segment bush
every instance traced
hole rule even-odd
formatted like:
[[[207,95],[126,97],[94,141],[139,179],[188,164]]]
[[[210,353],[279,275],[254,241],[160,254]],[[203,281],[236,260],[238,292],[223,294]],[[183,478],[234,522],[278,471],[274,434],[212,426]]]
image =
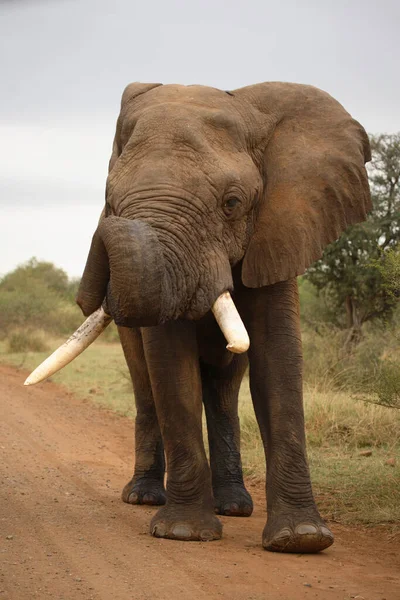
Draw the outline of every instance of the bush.
[[[348,390],[352,396],[387,407],[400,408],[400,371],[399,338],[397,333],[399,326],[398,322],[400,315],[396,315],[390,329],[383,324],[368,324],[360,341],[356,346],[352,346],[350,353],[346,342],[347,332],[325,325],[320,325],[318,334],[307,326],[303,332],[304,379],[307,386],[319,392],[339,391]]]
[[[55,267],[52,263],[40,262],[32,259],[25,264],[18,267],[13,271],[7,274],[0,282],[0,337],[4,338],[16,330],[23,330],[26,326],[29,330],[40,329],[53,335],[69,335],[83,322],[82,313],[73,300],[76,290],[77,284],[75,280],[70,281],[64,271]]]
[[[25,290],[20,289],[8,290],[0,289],[0,329],[5,335],[9,331],[16,328],[31,327],[36,327],[48,330],[52,330],[57,319],[56,315],[60,302],[56,294],[50,292],[42,282],[36,282],[26,286]]]
[[[63,302],[58,302],[58,306],[49,319],[48,324],[50,332],[62,335],[63,336],[69,336],[81,325],[85,318],[80,309],[75,303]]]
[[[22,290],[30,286],[34,282],[39,282],[45,285],[46,288],[60,295],[68,295],[70,288],[75,283],[69,281],[68,276],[65,271],[48,262],[39,261],[35,258],[32,258],[24,264],[18,266],[15,270],[5,275],[1,281],[1,289],[10,291],[17,290]]]
[[[18,353],[31,351],[34,352],[43,352],[48,351],[49,347],[46,341],[45,333],[43,331],[27,330],[18,329],[9,333],[7,343],[8,352],[13,353]]]
[[[346,326],[341,317],[341,315],[337,316],[328,293],[324,290],[319,290],[309,281],[304,276],[298,278],[301,319],[303,324],[312,330],[318,332],[327,325],[339,327]]]
[[[82,324],[84,318],[80,309],[75,302],[75,298],[79,283],[77,279],[69,280],[67,274],[61,269],[56,268],[52,263],[39,262],[34,258],[18,267],[0,280],[0,339],[6,338],[11,334],[15,338],[15,331],[39,329],[53,336],[68,337]],[[106,342],[117,342],[119,338],[115,324],[111,324],[106,330],[101,339]],[[17,348],[18,343],[16,337],[12,347]]]
[[[371,381],[370,388],[366,390],[366,395],[360,394],[360,397],[368,402],[391,408],[395,408],[400,409],[400,362],[391,360],[381,361],[377,375],[378,376]]]

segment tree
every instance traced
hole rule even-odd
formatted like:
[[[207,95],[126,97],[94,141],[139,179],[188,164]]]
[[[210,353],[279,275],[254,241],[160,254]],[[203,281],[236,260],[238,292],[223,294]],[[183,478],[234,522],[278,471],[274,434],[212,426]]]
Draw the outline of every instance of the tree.
[[[385,255],[400,242],[400,132],[396,134],[371,136],[372,160],[368,168],[373,207],[366,222],[348,228],[337,241],[327,247],[322,258],[308,269],[307,279],[323,293],[337,313],[340,325],[349,329],[348,343],[357,342],[361,336],[362,325],[366,322],[380,317],[389,318],[395,303],[395,297],[383,283],[383,273],[378,264],[384,262]]]
[[[34,257],[25,263],[16,267],[16,269],[4,276],[0,281],[0,289],[11,291],[26,288],[31,282],[35,283],[40,282],[49,289],[61,295],[65,295],[68,292],[70,284],[67,273],[62,269],[57,267],[52,263],[43,261],[39,261]]]
[[[381,274],[383,279],[383,283],[390,295],[395,298],[400,297],[400,245],[396,245],[395,247],[389,249],[382,258],[382,260],[375,263]]]
[[[33,258],[19,266],[0,280],[0,338],[15,329],[26,329],[38,328],[53,333],[59,333],[68,332],[76,328],[81,320],[80,311],[73,301],[77,285],[75,281],[69,281],[67,273],[50,262],[43,262]]]

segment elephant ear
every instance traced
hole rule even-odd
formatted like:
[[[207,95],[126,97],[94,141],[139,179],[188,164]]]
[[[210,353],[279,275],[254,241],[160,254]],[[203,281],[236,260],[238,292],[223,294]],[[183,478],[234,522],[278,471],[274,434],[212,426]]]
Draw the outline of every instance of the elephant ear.
[[[143,83],[135,82],[128,85],[125,89],[122,95],[120,113],[117,122],[116,131],[113,143],[112,153],[109,163],[109,172],[110,172],[121,153],[126,142],[130,135],[132,127],[129,118],[130,110],[136,98],[141,95],[163,84],[157,83]]]
[[[371,205],[365,162],[371,160],[368,136],[362,126],[349,115],[339,103],[326,93],[311,86],[283,83],[264,83],[234,91],[234,96],[249,103],[256,108],[261,118],[261,139],[256,140],[260,153],[264,182],[264,190],[259,206],[253,235],[243,261],[242,273],[243,283],[249,287],[259,287],[276,283],[302,274],[322,253],[325,246],[337,239],[345,227],[364,220]]]

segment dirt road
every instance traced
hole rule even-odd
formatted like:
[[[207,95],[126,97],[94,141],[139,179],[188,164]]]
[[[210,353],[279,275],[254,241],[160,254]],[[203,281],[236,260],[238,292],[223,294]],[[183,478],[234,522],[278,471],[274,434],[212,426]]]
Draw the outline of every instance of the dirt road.
[[[292,600],[315,599],[326,600],[356,598],[368,600],[400,600],[400,544],[387,535],[334,527],[337,541],[333,548],[317,556],[278,555],[263,551],[259,542],[265,517],[262,489],[252,488],[256,506],[255,514],[249,519],[223,518],[224,536],[221,541],[207,543],[179,542],[152,538],[147,531],[154,508],[129,506],[120,502],[120,491],[132,472],[133,427],[131,422],[76,398],[54,384],[47,383],[31,388],[22,388],[24,374],[10,367],[0,366],[0,599],[128,600],[161,599]]]

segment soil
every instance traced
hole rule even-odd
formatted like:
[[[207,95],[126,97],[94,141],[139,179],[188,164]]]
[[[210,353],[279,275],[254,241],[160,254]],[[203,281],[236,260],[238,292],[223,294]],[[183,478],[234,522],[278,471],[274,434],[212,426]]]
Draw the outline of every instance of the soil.
[[[24,389],[25,374],[9,366],[0,366],[0,599],[111,600],[178,599],[275,600],[332,599],[400,600],[400,540],[385,529],[367,530],[331,524],[337,539],[333,547],[318,555],[287,555],[268,553],[262,549],[260,542],[266,516],[262,486],[250,485],[256,508],[252,518],[222,518],[224,533],[222,540],[206,543],[172,541],[152,538],[149,533],[149,522],[156,508],[126,505],[120,499],[121,490],[133,472],[133,425],[131,421],[76,397],[51,382]]]

